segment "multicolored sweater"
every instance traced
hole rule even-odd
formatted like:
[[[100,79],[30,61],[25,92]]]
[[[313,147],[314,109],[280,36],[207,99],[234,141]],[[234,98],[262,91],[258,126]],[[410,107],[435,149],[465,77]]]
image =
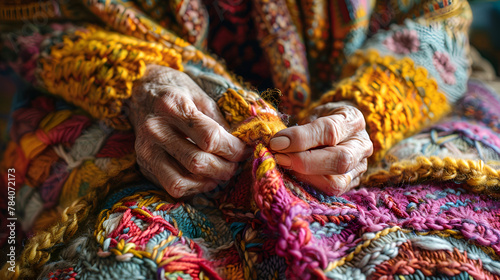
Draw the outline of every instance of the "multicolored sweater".
[[[26,1],[22,4],[9,0],[0,5],[3,32],[1,71],[13,71],[28,83],[17,89],[9,131],[10,138],[0,166],[1,186],[0,203],[3,239],[0,244],[8,252],[14,239],[14,260],[3,265],[2,278],[43,279],[376,279],[500,279],[500,204],[495,200],[500,194],[500,96],[477,81],[467,81],[469,72],[467,30],[472,17],[467,2],[450,0],[373,1],[257,0],[250,1],[208,0],[145,1],[97,0],[69,1]],[[231,127],[231,132],[254,148],[253,158],[241,163],[238,173],[228,183],[184,201],[173,200],[167,193],[142,177],[135,163],[134,135],[127,117],[127,102],[135,82],[144,76],[147,64],[165,65],[185,72],[216,102]],[[287,114],[300,120],[319,104],[349,100],[363,112],[375,151],[360,187],[340,197],[326,195],[301,182],[277,165],[272,154],[266,147],[271,137],[284,127]],[[279,89],[260,95],[257,90],[270,86]],[[15,227],[7,227],[7,218],[16,219]],[[227,60],[226,66],[207,51]],[[8,239],[12,230],[16,238]]]

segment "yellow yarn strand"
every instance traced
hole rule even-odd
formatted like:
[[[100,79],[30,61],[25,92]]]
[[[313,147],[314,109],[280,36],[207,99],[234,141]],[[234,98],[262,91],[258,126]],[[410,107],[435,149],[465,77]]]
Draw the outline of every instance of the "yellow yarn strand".
[[[404,182],[413,183],[423,179],[431,179],[439,181],[445,181],[452,180],[465,183],[475,192],[487,194],[496,197],[500,197],[499,184],[500,186],[500,170],[496,170],[479,160],[456,159],[447,157],[443,159],[436,157],[427,157],[421,156],[412,161],[404,161],[392,164],[389,170],[381,170],[368,176],[363,182],[367,185],[380,185],[387,182],[398,183]]]
[[[223,113],[225,114],[225,118],[228,122],[232,124],[241,122],[248,118],[250,115],[248,114],[249,110],[249,106],[245,99],[233,89],[228,89],[218,101],[218,106]],[[243,92],[240,89],[239,92]]]

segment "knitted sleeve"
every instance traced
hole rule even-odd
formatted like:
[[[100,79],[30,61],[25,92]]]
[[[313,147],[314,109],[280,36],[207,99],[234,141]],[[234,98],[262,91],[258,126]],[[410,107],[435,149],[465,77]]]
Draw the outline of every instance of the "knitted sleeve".
[[[28,35],[21,31],[4,34],[2,52],[8,54],[1,60],[8,61],[18,73],[41,89],[58,96],[83,109],[93,117],[117,129],[129,129],[130,125],[126,116],[124,103],[131,95],[133,82],[144,76],[147,63],[171,67],[183,72],[185,65],[193,65],[207,73],[217,75],[232,85],[239,86],[238,82],[226,71],[224,66],[208,55],[194,47],[191,43],[202,46],[205,35],[206,23],[202,23],[198,34],[183,34],[190,42],[185,41],[176,35],[166,27],[168,21],[157,21],[158,17],[148,17],[143,10],[150,10],[145,3],[141,8],[132,2],[117,0],[80,1],[80,11],[90,14],[85,22],[96,22],[103,23],[103,27],[87,24],[81,26],[50,24],[31,27]],[[175,18],[179,30],[185,30],[183,23],[190,19],[178,14]],[[197,15],[205,19],[205,13],[202,8]]]
[[[71,103],[83,109],[94,118],[104,121],[108,125],[118,129],[126,129],[130,126],[122,111],[124,101],[131,96],[133,82],[144,75],[147,64],[153,63],[182,70],[181,57],[178,52],[170,48],[165,48],[157,43],[146,42],[135,38],[107,31],[95,26],[79,27],[71,25],[62,26],[54,24],[50,26],[51,30],[45,33],[39,30],[28,36],[14,36],[3,40],[5,49],[9,49],[14,58],[9,59],[9,64],[24,78],[39,88],[51,94],[59,96]]]
[[[391,146],[440,118],[449,112],[452,104],[464,94],[468,77],[469,63],[467,59],[467,31],[471,18],[470,8],[466,1],[442,1],[428,0],[417,5],[415,0],[403,5],[400,1],[384,1],[375,7],[371,25],[372,34],[361,47],[348,56],[340,81],[317,101],[301,113],[301,117],[307,116],[313,108],[321,104],[343,100],[348,100],[356,104],[365,116],[368,131],[374,146],[374,154],[371,160],[378,161]]]

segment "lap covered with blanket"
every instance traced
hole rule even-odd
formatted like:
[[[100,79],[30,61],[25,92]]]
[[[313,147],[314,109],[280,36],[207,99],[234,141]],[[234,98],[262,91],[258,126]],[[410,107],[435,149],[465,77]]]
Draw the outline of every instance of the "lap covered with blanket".
[[[29,20],[30,11],[41,10],[50,21],[27,32],[7,32],[2,42],[2,71],[14,71],[26,81],[16,89],[9,126],[9,138],[0,167],[2,194],[0,201],[3,239],[1,245],[8,259],[1,272],[2,278],[39,279],[443,279],[500,279],[500,225],[499,221],[500,165],[500,96],[480,81],[468,80],[467,36],[470,14],[467,3],[462,1],[271,1],[174,1],[170,4],[151,1],[96,1],[69,4],[55,1],[29,3],[9,10],[9,5],[2,6],[4,21]],[[166,191],[144,178],[136,164],[135,135],[127,116],[127,101],[133,93],[133,85],[145,75],[147,65],[155,64],[183,71],[216,102],[232,133],[253,149],[252,157],[241,163],[234,177],[212,190],[181,200],[171,198]],[[374,149],[360,187],[339,196],[322,193],[277,164],[268,140],[287,125],[289,115],[300,120],[320,104],[348,100],[363,113]],[[229,67],[260,87],[271,84],[282,92],[279,102],[271,90],[259,95],[202,49],[207,47],[227,59]],[[15,261],[9,262],[12,248]],[[60,23],[72,17],[72,23]]]

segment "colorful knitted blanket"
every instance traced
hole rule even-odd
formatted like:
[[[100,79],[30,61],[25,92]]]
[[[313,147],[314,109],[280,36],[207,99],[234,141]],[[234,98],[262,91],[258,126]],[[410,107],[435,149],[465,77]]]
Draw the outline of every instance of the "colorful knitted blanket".
[[[470,12],[465,1],[285,1],[217,2],[231,22],[242,23],[235,30],[246,30],[244,18],[254,15],[255,33],[269,61],[273,84],[282,91],[280,106],[273,90],[259,95],[204,51],[210,3],[195,1],[173,1],[168,5],[153,1],[95,1],[67,4],[51,1],[15,6],[0,4],[0,20],[26,20],[41,10],[52,20],[99,18],[104,25],[50,23],[30,33],[8,33],[2,42],[2,71],[13,71],[29,82],[16,89],[9,126],[9,138],[0,167],[1,258],[7,258],[1,272],[1,279],[400,279],[500,279],[500,203],[496,201],[500,192],[500,96],[479,81],[468,80],[467,35]],[[175,68],[189,75],[218,105],[233,134],[253,148],[253,156],[240,164],[238,172],[230,181],[211,191],[183,200],[174,200],[163,190],[143,178],[135,163],[134,138],[124,105],[132,93],[133,83],[143,77],[148,63]],[[362,111],[375,149],[361,186],[341,196],[327,195],[302,182],[277,165],[272,152],[267,147],[271,136],[286,127],[289,113],[301,119],[321,103],[349,100]],[[324,92],[328,80],[337,82]],[[308,102],[316,94],[322,98]]]
[[[497,279],[500,273],[499,252],[499,204],[494,198],[498,193],[499,172],[494,169],[500,167],[499,96],[480,83],[469,81],[467,93],[454,116],[402,142],[391,149],[377,170],[368,175],[363,186],[340,197],[328,196],[295,180],[277,167],[271,154],[265,145],[271,135],[284,127],[276,113],[261,99],[249,99],[230,89],[219,101],[220,107],[241,108],[240,115],[228,115],[230,120],[246,119],[233,133],[255,146],[254,158],[242,164],[240,173],[226,185],[208,193],[198,195],[187,201],[177,202],[151,183],[135,178],[127,178],[133,159],[126,153],[132,151],[131,141],[134,135],[116,132],[106,136],[107,128],[93,125],[79,114],[72,114],[65,121],[79,123],[81,135],[64,133],[60,141],[73,141],[72,149],[66,155],[67,163],[57,156],[60,151],[49,149],[34,158],[43,161],[37,168],[47,168],[47,162],[59,161],[54,170],[35,171],[33,167],[28,168],[25,180],[43,180],[36,190],[27,183],[17,192],[16,205],[24,229],[44,222],[33,220],[50,203],[54,203],[52,182],[57,181],[61,190],[59,204],[66,208],[57,224],[44,231],[38,230],[26,246],[16,271],[29,278],[37,271],[43,279],[153,279],[283,279],[363,279],[367,277],[374,279]],[[31,115],[46,119],[50,111],[42,111],[43,107],[56,106],[51,100],[43,97],[26,109]],[[67,188],[77,186],[86,195],[70,204],[76,191]],[[74,155],[82,144],[91,155]],[[18,172],[22,170],[18,157],[11,165]],[[100,197],[112,187],[114,191],[108,196]],[[34,137],[44,131],[36,128]],[[55,139],[55,130],[47,139]],[[455,158],[459,152],[463,159]],[[90,214],[88,221],[82,221]]]

